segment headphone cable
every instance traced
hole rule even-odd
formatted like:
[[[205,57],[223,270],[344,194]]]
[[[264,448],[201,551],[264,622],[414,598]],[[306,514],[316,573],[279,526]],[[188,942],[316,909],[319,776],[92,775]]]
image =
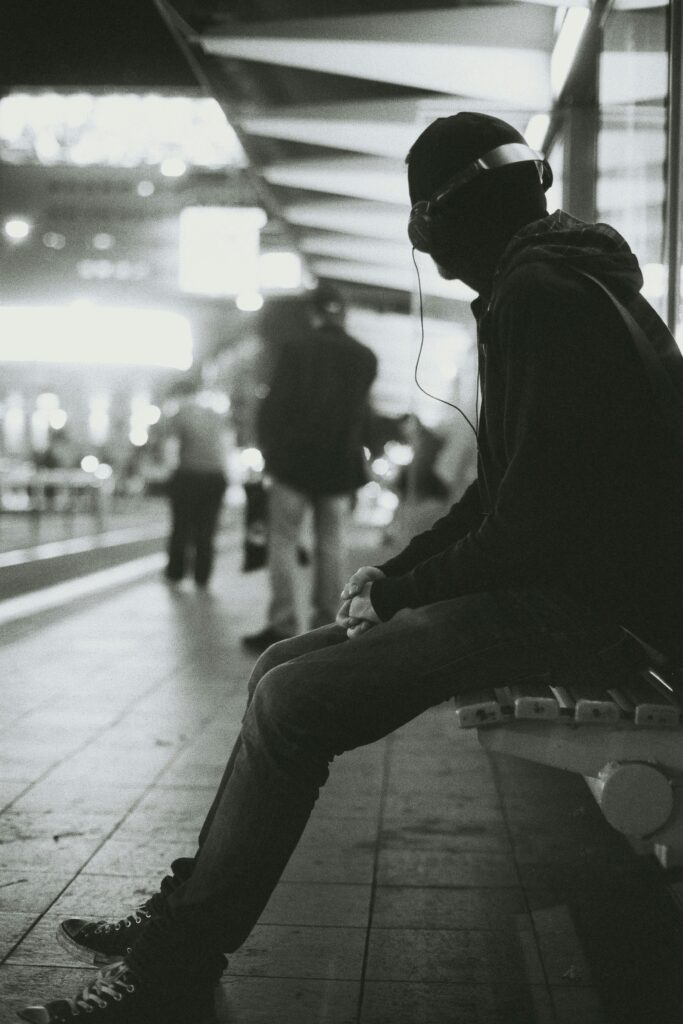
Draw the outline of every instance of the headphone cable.
[[[425,389],[420,383],[418,376],[418,369],[423,349],[425,337],[424,326],[423,303],[423,298],[419,268],[417,262],[415,255],[415,247],[413,247],[411,253],[413,262],[416,270],[418,283],[420,320],[421,334],[419,349],[414,370],[414,380],[419,390],[428,397],[450,407],[460,414],[473,434],[478,448],[479,440],[477,430],[475,426],[470,419],[460,407],[449,401],[433,394]],[[477,372],[477,408],[478,406],[478,391],[479,375]]]

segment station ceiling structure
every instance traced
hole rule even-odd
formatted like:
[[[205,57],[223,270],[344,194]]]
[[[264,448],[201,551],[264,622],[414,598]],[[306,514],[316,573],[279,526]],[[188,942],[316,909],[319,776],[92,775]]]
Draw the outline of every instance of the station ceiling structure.
[[[218,99],[249,157],[253,188],[269,216],[272,230],[295,244],[315,276],[402,297],[414,290],[414,273],[405,232],[408,204],[404,157],[422,128],[436,116],[474,108],[505,117],[539,147],[552,139],[550,114],[566,92],[572,76],[572,60],[581,58],[577,35],[570,53],[559,52],[562,23],[575,18],[580,31],[600,25],[609,9],[651,7],[654,0],[586,0],[452,3],[446,6],[416,0],[334,0],[316,5],[300,0],[154,0],[201,83]],[[616,50],[601,55],[606,82],[621,82],[630,102],[659,100],[666,95],[667,71],[665,56],[634,40],[627,53]],[[426,295],[453,295],[454,284],[442,282],[426,264],[422,284]],[[633,49],[639,50],[640,73],[633,76]],[[628,75],[619,67],[628,58]]]

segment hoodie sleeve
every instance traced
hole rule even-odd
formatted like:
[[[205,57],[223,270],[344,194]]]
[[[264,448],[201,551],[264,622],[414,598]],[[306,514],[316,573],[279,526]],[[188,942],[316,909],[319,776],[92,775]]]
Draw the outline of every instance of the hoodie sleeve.
[[[493,317],[487,365],[487,402],[495,394],[496,408],[485,409],[499,482],[491,512],[480,523],[440,551],[434,551],[418,536],[416,549],[425,557],[406,571],[372,583],[371,601],[379,617],[385,621],[403,607],[415,607],[478,591],[532,585],[562,576],[564,559],[579,556],[584,533],[595,520],[595,509],[604,509],[604,485],[619,447],[618,380],[613,347],[604,344],[604,317],[580,282],[556,280],[551,292],[528,274],[500,300]],[[409,548],[388,566],[402,569]]]
[[[407,546],[400,553],[378,566],[388,577],[397,577],[409,572],[421,562],[451,546],[462,537],[480,524],[482,517],[482,505],[477,480],[467,488],[458,502],[453,505],[447,514],[435,522],[430,529],[412,538]]]

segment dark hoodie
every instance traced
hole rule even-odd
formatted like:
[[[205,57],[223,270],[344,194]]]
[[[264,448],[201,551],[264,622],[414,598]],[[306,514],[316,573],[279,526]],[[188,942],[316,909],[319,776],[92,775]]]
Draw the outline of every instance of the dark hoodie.
[[[664,358],[683,398],[683,363],[658,316],[639,294],[643,279],[636,259],[619,233],[605,225],[587,225],[559,211],[519,230],[502,254],[488,303],[479,298],[472,305],[477,322],[482,391],[478,480],[432,529],[415,537],[399,555],[380,566],[387,578],[372,583],[371,601],[383,621],[398,611],[478,591],[551,585],[561,587],[607,621],[622,625],[666,650],[679,651],[683,632],[683,463],[653,397],[634,345],[613,305],[598,286],[576,272],[582,269],[603,281],[628,308],[654,342],[668,352]]]

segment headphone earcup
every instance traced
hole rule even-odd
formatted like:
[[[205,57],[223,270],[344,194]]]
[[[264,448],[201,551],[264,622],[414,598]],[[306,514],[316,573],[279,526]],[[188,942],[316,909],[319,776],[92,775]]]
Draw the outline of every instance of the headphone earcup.
[[[434,227],[433,204],[424,200],[414,204],[411,209],[407,228],[409,239],[413,247],[421,252],[430,253],[434,244]]]
[[[543,191],[547,192],[553,183],[553,174],[552,169],[548,161],[544,159],[542,166],[542,176],[541,180]]]

